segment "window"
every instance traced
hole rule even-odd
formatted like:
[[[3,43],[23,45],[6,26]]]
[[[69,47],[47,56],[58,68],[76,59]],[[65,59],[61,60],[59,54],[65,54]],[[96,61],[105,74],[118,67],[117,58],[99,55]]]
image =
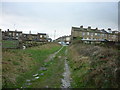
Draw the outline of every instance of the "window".
[[[9,35],[12,35],[12,33],[9,33]]]
[[[44,35],[44,39],[45,38],[48,36]]]
[[[22,33],[20,33],[20,36],[22,36]]]
[[[104,34],[102,34],[102,37],[104,37]]]
[[[18,33],[16,33],[16,36],[18,36]]]
[[[94,34],[97,35],[97,33]]]
[[[93,33],[91,33],[91,36],[93,36]]]
[[[88,36],[87,39],[88,40],[89,40]]]
[[[82,32],[83,37],[85,34],[85,32]]]
[[[87,32],[87,35],[89,35],[89,32]]]
[[[84,36],[82,40],[86,39],[84,38]]]
[[[15,36],[15,33],[13,33],[13,36]]]
[[[93,39],[92,36],[91,39]]]
[[[99,36],[100,36],[100,33],[96,34]]]
[[[40,38],[42,38],[42,35],[40,35]]]
[[[18,39],[18,37],[15,38]]]

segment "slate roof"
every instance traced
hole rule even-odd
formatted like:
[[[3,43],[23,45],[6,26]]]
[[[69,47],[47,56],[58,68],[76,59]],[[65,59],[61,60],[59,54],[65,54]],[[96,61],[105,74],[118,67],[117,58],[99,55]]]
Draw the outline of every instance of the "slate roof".
[[[102,30],[92,29],[84,28],[72,27],[72,30],[77,31],[90,32],[103,33],[109,33],[103,29]]]

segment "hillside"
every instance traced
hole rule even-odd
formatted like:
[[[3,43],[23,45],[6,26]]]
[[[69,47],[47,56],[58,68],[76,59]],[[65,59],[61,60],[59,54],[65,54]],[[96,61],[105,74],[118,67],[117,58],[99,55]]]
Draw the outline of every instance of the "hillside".
[[[120,51],[116,48],[100,46],[101,45],[96,45],[75,43],[71,45],[70,45],[68,49],[68,59],[71,71],[72,75],[71,73],[72,82],[71,84],[73,88],[113,88],[120,87],[120,60],[119,62],[120,58],[119,55]]]

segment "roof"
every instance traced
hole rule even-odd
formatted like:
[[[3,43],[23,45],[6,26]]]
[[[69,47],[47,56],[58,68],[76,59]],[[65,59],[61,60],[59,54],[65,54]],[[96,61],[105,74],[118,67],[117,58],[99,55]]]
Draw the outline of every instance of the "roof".
[[[36,36],[37,36],[37,34],[31,34],[29,35]]]
[[[48,35],[45,33],[39,33],[37,34],[44,35]]]
[[[22,31],[5,31],[8,32],[13,32],[22,33]]]
[[[103,29],[101,30],[96,29],[92,29],[84,28],[72,27],[72,30],[77,31],[90,32],[102,33],[106,33],[108,32]]]

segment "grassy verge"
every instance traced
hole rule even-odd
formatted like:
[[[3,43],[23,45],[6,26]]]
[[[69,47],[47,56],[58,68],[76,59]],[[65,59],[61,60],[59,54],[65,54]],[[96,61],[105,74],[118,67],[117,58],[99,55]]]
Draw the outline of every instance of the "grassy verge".
[[[10,40],[12,41],[8,40],[2,40],[2,47],[5,48],[17,48],[19,44],[19,41],[15,40],[14,41]]]
[[[24,83],[27,78],[31,78],[31,75],[37,72],[35,71],[39,69],[38,68],[43,65],[45,59],[51,54],[55,52],[60,49],[61,46],[57,44],[53,43],[48,43],[50,44],[46,44],[41,46],[29,48],[25,50],[7,50],[3,51],[3,55],[2,66],[3,66],[2,71],[3,72],[2,75],[3,88],[10,88],[17,87],[21,87],[23,83]]]
[[[118,72],[120,71],[119,68],[119,61],[118,52],[120,52],[116,49],[111,47],[111,48],[104,47],[96,45],[83,44],[77,43],[78,44],[73,44],[69,47],[68,52],[68,56],[69,64],[71,68],[71,72],[72,82],[71,84],[73,88],[114,88],[119,87],[120,80],[119,82],[118,78],[119,80],[119,74]]]
[[[27,87],[30,88],[46,88],[44,87],[53,88],[60,88],[61,86],[61,82],[62,74],[64,71],[64,58],[66,47],[62,47],[64,48],[53,58],[53,60],[48,61],[50,62],[44,63],[44,67],[48,69],[45,71],[39,71],[39,69],[37,73],[39,74],[44,73],[44,75],[42,76],[40,76],[40,78],[36,80],[31,82],[33,84]]]

